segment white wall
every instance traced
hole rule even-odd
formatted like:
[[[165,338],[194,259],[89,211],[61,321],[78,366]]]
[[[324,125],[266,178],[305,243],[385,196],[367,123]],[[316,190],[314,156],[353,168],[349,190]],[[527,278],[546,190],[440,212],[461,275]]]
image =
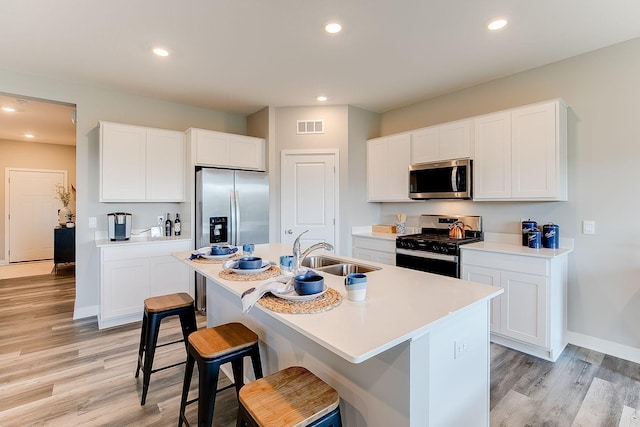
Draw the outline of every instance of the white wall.
[[[98,202],[98,121],[102,120],[177,130],[183,130],[194,127],[245,134],[246,130],[246,117],[142,97],[105,88],[67,82],[0,69],[0,92],[16,94],[69,103],[77,104],[76,149],[77,217],[76,246],[76,304],[75,317],[93,315],[98,304],[99,276],[98,252],[94,243],[94,230],[88,228],[88,217],[98,217],[98,229],[106,230],[106,213],[121,209],[133,213],[133,228],[143,228],[155,222],[155,215],[179,212],[182,205],[169,203],[107,204]]]
[[[340,153],[339,182],[339,254],[351,256],[351,225],[371,224],[372,219],[378,216],[379,207],[366,203],[366,196],[363,192],[365,175],[365,141],[378,133],[378,115],[351,106],[322,106],[320,107],[285,107],[272,109],[274,118],[271,125],[275,129],[271,137],[274,141],[270,171],[276,183],[271,188],[272,200],[275,204],[277,238],[273,241],[280,241],[280,154],[282,150],[295,149],[338,149]],[[296,120],[324,120],[325,134],[296,135]]]
[[[440,213],[478,214],[483,216],[485,231],[519,233],[519,218],[529,217],[541,223],[552,221],[560,225],[561,236],[575,238],[575,251],[570,257],[568,308],[568,326],[571,331],[631,348],[640,349],[640,228],[637,224],[640,213],[640,193],[637,175],[640,153],[640,38],[468,89],[383,114],[381,120],[381,134],[385,135],[561,96],[569,104],[569,201],[545,203],[449,202],[428,201],[416,204],[383,204],[381,208],[381,222],[392,223],[395,212],[406,211],[414,222],[421,213]],[[581,235],[581,220],[596,220],[596,235]],[[535,161],[537,153],[532,151],[530,160]]]

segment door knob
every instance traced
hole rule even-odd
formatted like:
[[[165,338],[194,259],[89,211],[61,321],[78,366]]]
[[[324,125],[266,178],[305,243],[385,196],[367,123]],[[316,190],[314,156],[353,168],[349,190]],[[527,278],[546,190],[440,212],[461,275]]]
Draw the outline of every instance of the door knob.
[[[289,229],[284,232],[287,234],[293,234],[293,231],[290,229]]]

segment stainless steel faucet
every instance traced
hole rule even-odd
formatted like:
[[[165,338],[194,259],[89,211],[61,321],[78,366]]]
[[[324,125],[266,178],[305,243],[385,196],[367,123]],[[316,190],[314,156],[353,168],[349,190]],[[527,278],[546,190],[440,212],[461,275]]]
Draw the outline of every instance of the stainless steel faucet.
[[[306,230],[297,236],[293,244],[294,268],[294,273],[297,274],[300,268],[302,263],[307,256],[312,252],[319,249],[324,249],[330,251],[334,250],[334,248],[331,244],[324,242],[317,243],[311,246],[305,250],[301,252],[300,243],[300,237],[304,234],[310,230]]]

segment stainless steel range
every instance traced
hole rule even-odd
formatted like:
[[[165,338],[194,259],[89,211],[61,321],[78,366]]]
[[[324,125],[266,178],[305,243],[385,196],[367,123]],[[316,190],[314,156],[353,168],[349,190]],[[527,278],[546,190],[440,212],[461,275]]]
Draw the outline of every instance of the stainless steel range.
[[[421,215],[419,223],[423,233],[398,237],[396,241],[396,265],[402,267],[458,278],[460,277],[460,245],[483,240],[482,223],[482,218],[478,216],[440,215]],[[449,237],[451,228],[458,222],[464,223],[464,232],[462,238]]]

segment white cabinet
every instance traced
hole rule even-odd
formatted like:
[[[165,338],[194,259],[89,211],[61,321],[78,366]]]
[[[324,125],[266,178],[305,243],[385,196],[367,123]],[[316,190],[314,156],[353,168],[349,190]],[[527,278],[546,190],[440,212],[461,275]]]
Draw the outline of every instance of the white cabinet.
[[[133,125],[105,122],[100,122],[100,202],[184,202],[184,187],[185,171],[184,162],[185,150],[183,132],[142,127]]]
[[[460,120],[462,121],[451,122],[446,124],[428,127],[411,132],[411,164],[445,160],[447,160],[471,157],[472,120]]]
[[[98,320],[100,329],[137,321],[142,318],[144,299],[153,296],[179,292],[185,292],[194,295],[193,288],[193,280],[188,268],[185,264],[171,256],[172,252],[188,251],[190,247],[190,240],[169,240],[142,244],[120,244],[108,245],[100,247],[100,306]]]
[[[567,281],[567,256],[562,256],[549,258],[488,252],[461,248],[463,279],[502,287],[505,291],[502,295],[492,300],[490,321],[492,341],[549,360],[555,361],[566,345],[566,303]]]
[[[567,191],[567,108],[561,100],[554,100],[478,117],[474,119],[474,200],[491,200],[566,201],[568,196]]]
[[[408,168],[410,164],[410,154],[411,138],[410,134],[402,134],[374,139],[367,141],[367,197],[369,202],[384,201],[405,202],[410,200],[408,196],[409,186],[409,177]]]
[[[221,132],[192,128],[187,131],[192,148],[195,153],[195,164],[201,166],[207,166],[265,171],[265,139],[252,137]]]
[[[360,259],[390,265],[396,265],[395,258],[395,239],[383,238],[378,238],[371,236],[365,236],[353,235],[352,257]]]

